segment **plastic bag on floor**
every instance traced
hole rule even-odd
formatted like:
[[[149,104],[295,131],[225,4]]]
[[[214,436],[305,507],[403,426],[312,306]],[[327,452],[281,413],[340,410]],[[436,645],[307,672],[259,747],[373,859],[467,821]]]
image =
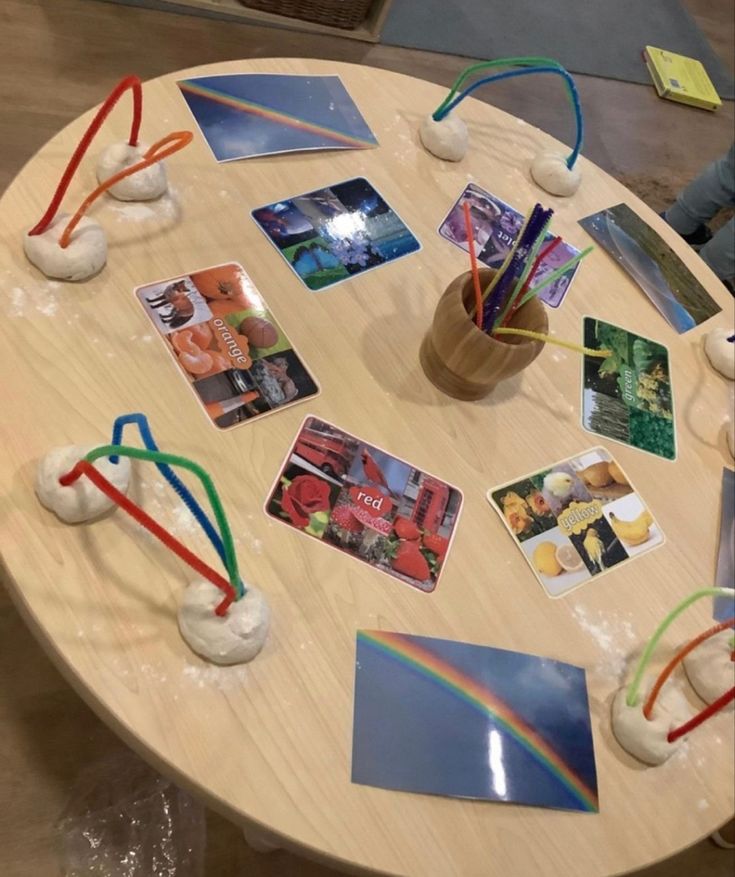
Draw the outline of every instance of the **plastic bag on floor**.
[[[205,819],[204,807],[131,753],[89,765],[74,784],[69,802],[57,826],[61,850],[61,872],[64,877],[204,877]]]

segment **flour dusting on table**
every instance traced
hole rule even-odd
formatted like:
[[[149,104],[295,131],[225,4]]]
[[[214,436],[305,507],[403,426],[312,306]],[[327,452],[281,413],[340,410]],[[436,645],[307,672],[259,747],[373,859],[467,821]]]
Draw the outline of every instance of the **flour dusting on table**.
[[[139,480],[138,483],[144,492],[143,506],[154,518],[165,526],[174,536],[184,539],[199,536],[202,540],[206,539],[199,525],[188,508],[168,484],[162,481]],[[262,540],[255,538],[249,530],[233,532],[233,540],[236,546],[245,545],[246,549],[256,554],[262,554]],[[141,534],[153,543],[159,541],[153,535],[141,527]],[[205,508],[209,514],[209,507],[204,503]]]
[[[184,503],[170,487],[162,482],[138,481],[139,485],[145,492],[144,507],[155,519],[163,524],[173,535],[178,537],[196,535],[199,531],[199,526],[191,513]],[[151,541],[158,542],[156,538],[146,530],[145,534]]]
[[[131,221],[136,222],[145,220],[156,216],[155,211],[150,208],[147,204],[139,203],[118,203],[109,205],[109,209],[113,210],[117,215],[117,221]]]
[[[621,683],[626,671],[628,656],[638,639],[632,621],[632,613],[626,613],[625,618],[614,612],[598,610],[595,614],[578,604],[573,609],[574,617],[581,628],[594,639],[600,650],[601,656],[597,664],[592,668],[592,672],[606,682]]]
[[[55,291],[61,288],[62,284],[57,281],[46,281],[39,284],[22,286],[14,284],[0,290],[0,300],[5,316],[12,318],[22,318],[40,315],[46,317],[56,317],[60,306],[60,301]]]
[[[192,684],[201,689],[214,687],[221,691],[228,691],[240,687],[246,682],[248,670],[246,666],[221,667],[212,665],[199,665],[185,664],[183,671],[183,677],[185,681]]]
[[[172,219],[177,218],[180,212],[179,202],[176,191],[169,186],[168,191],[159,198],[145,203],[137,202],[130,202],[126,203],[109,201],[106,207],[115,213],[117,222],[141,222],[156,219]]]
[[[193,689],[216,689],[222,692],[231,691],[244,686],[247,682],[248,668],[243,665],[226,667],[204,664],[190,664],[185,657],[179,673],[170,667],[165,669],[160,663],[142,663],[135,671],[129,663],[113,657],[112,664],[115,675],[121,679],[141,677],[149,682],[166,685],[184,693]],[[178,695],[174,693],[174,700],[178,699]],[[84,635],[80,630],[77,635]]]

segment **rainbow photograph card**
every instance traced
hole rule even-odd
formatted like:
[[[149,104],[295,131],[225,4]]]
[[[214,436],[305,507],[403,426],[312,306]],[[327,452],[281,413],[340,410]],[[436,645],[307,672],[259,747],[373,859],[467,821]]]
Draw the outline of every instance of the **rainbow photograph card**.
[[[378,145],[377,140],[337,75],[316,76],[283,74],[227,74],[182,80],[177,83],[184,99],[217,161],[221,162],[297,151],[369,148]]]
[[[595,762],[585,670],[565,663],[518,652],[448,640],[375,630],[357,631],[352,762],[352,782],[399,791],[505,802],[584,812],[599,811]]]

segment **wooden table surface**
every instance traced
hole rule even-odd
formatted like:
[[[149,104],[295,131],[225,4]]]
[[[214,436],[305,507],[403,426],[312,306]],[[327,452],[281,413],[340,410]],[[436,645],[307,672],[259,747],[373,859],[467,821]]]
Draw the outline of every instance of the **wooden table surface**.
[[[701,343],[709,328],[733,325],[733,300],[697,256],[636,197],[583,158],[582,188],[571,200],[545,195],[529,180],[529,160],[550,138],[516,118],[469,99],[461,109],[471,131],[470,153],[459,165],[440,162],[419,146],[417,126],[445,95],[438,86],[386,71],[316,60],[255,60],[187,70],[186,75],[235,71],[339,73],[382,144],[375,150],[301,154],[216,164],[201,136],[168,163],[173,196],[143,208],[105,199],[92,210],[111,242],[107,267],[83,285],[49,282],[24,260],[20,235],[39,218],[89,114],[60,132],[23,169],[0,202],[0,357],[2,380],[0,545],[10,590],[28,623],[82,697],[146,758],[244,827],[267,833],[280,844],[334,864],[395,874],[592,877],[622,873],[666,857],[715,829],[733,813],[732,714],[718,716],[691,735],[682,755],[655,769],[645,769],[619,749],[610,732],[609,707],[626,662],[675,602],[714,578],[722,466],[731,464],[722,427],[732,388],[706,364]],[[576,219],[624,200],[663,235],[723,307],[723,313],[682,337],[675,333],[618,265],[599,248],[585,261],[562,308],[549,312],[552,332],[578,340],[583,313],[618,323],[667,344],[671,352],[679,446],[676,463],[610,444],[667,535],[665,546],[555,602],[547,598],[484,495],[488,488],[600,443],[580,427],[580,361],[576,354],[548,346],[534,365],[482,403],[458,403],[434,390],[418,367],[418,348],[440,293],[467,265],[466,255],[436,235],[440,221],[469,179],[525,211],[537,199],[557,209],[553,229],[579,248],[590,242]],[[602,812],[592,815],[398,793],[350,783],[355,631],[380,628],[515,649],[583,665],[587,670]],[[39,505],[32,490],[36,460],[56,444],[106,442],[117,413],[144,410],[163,449],[199,460],[212,472],[232,522],[244,575],[265,590],[274,612],[271,634],[262,654],[247,667],[213,668],[189,653],[178,632],[174,613],[190,572],[119,513],[92,525],[67,527]],[[307,412],[329,421],[461,487],[466,503],[438,590],[427,596],[264,516],[263,504],[291,441]],[[134,286],[232,260],[242,262],[322,385],[320,397],[221,434],[212,428],[132,293]],[[421,238],[423,251],[321,293],[308,293],[248,216],[253,207],[364,174]],[[171,129],[193,127],[175,83],[178,73],[145,84],[143,136],[149,143]],[[209,547],[177,515],[177,504],[148,468],[138,468],[132,495],[210,559]],[[708,625],[711,607],[706,600],[689,611],[665,638],[660,658]],[[73,208],[94,185],[94,160],[90,157],[73,183],[65,203]],[[130,109],[125,99],[109,119],[100,145],[126,136]],[[548,94],[567,113],[562,91]]]

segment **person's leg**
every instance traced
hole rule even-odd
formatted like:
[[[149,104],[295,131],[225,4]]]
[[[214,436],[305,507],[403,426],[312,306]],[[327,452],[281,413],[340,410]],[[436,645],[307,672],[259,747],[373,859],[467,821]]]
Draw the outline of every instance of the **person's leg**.
[[[731,218],[714,236],[708,243],[699,250],[699,255],[720,279],[727,282],[731,286],[735,276],[735,218]]]
[[[735,205],[735,142],[727,154],[710,165],[678,195],[675,204],[663,215],[667,222],[681,235],[690,235],[707,222],[723,207]]]

